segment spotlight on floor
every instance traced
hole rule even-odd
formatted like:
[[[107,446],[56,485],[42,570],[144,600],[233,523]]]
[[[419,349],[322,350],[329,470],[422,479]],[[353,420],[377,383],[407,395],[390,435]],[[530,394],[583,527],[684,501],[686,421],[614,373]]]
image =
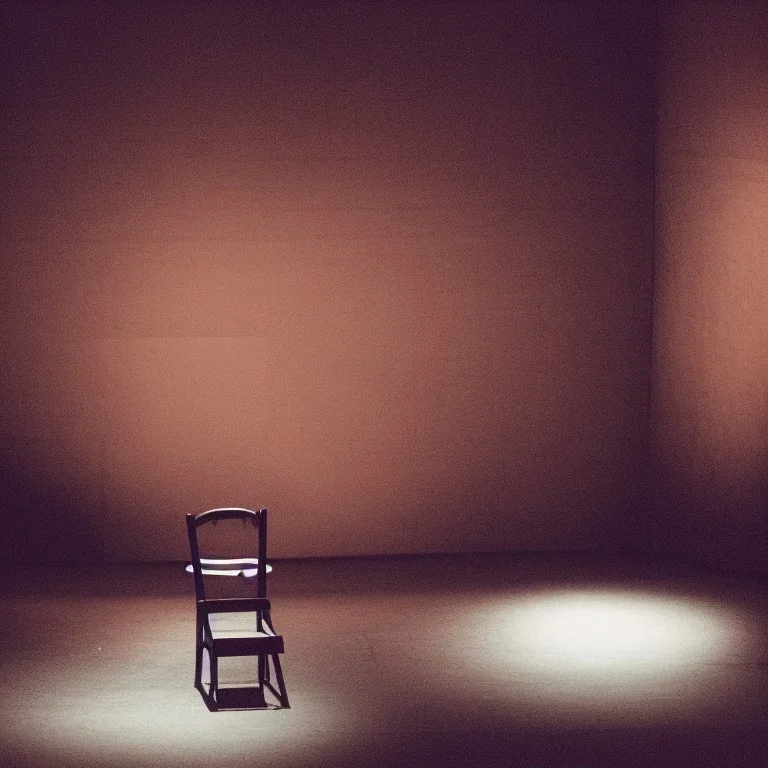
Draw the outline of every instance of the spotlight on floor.
[[[472,634],[461,642],[449,640],[447,626],[432,635],[448,639],[424,645],[432,660],[424,685],[445,691],[460,689],[466,692],[465,705],[470,709],[503,698],[507,703],[511,721],[522,725],[629,726],[708,719],[718,722],[747,706],[751,697],[760,696],[765,677],[759,671],[766,652],[760,628],[748,611],[724,602],[659,591],[573,588],[535,590],[516,596],[495,595],[485,603],[467,607],[466,618]]]

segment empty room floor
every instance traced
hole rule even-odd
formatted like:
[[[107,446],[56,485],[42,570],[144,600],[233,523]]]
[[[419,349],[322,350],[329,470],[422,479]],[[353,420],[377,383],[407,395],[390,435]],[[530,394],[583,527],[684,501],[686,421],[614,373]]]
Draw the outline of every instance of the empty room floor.
[[[6,765],[75,766],[572,766],[766,766],[768,747],[766,696],[768,689],[768,594],[760,583],[674,564],[638,559],[576,555],[462,555],[276,562],[270,585],[274,623],[285,639],[283,665],[291,709],[209,712],[192,686],[194,659],[194,601],[192,580],[180,564],[29,568],[11,573],[4,591],[0,713],[0,749]],[[237,683],[243,667],[222,668]]]

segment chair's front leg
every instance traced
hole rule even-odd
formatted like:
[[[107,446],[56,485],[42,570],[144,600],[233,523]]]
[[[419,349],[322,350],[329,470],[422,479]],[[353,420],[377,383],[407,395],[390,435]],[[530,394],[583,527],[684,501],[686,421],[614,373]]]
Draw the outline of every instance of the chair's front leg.
[[[216,655],[209,649],[210,677],[210,695],[217,704],[218,692],[218,660]]]
[[[281,666],[278,654],[273,654],[272,656],[276,679],[278,685],[278,689],[280,693],[280,699],[281,705],[285,708],[291,708],[289,703]]]
[[[202,645],[203,641],[203,628],[202,623],[198,616],[196,630],[196,646],[195,669],[194,687],[198,690],[202,688],[202,653],[203,649]]]

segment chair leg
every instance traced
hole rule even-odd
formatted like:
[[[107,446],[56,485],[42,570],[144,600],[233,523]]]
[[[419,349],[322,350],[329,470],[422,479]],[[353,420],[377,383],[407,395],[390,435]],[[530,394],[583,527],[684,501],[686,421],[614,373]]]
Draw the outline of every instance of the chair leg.
[[[284,681],[280,662],[278,654],[272,654],[273,665],[280,695],[279,697],[282,708],[290,708],[290,706]]]
[[[200,691],[202,688],[202,628],[198,626],[196,641],[195,672],[194,683],[194,687]]]
[[[209,648],[210,678],[210,696],[216,704],[217,703],[218,695],[218,660],[216,655],[212,653]]]
[[[257,660],[258,670],[258,686],[263,689],[265,680],[269,681],[269,669],[266,654],[258,654]]]

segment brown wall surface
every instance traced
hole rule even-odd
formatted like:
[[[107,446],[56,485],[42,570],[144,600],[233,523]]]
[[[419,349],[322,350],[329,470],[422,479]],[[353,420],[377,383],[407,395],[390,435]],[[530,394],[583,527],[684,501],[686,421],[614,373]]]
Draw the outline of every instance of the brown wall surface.
[[[183,513],[224,505],[267,506],[271,511],[271,550],[275,557],[437,551],[576,549],[618,546],[634,540],[644,484],[650,365],[653,173],[652,13],[644,2],[553,2],[532,3],[299,3],[3,4],[2,282],[0,286],[1,488],[6,542],[16,558],[172,559],[186,556]]]
[[[768,573],[766,532],[768,445],[768,12],[763,2],[668,2],[662,7],[659,66],[656,291],[654,310],[654,440],[657,473],[656,522],[652,546],[714,564],[759,573]]]

